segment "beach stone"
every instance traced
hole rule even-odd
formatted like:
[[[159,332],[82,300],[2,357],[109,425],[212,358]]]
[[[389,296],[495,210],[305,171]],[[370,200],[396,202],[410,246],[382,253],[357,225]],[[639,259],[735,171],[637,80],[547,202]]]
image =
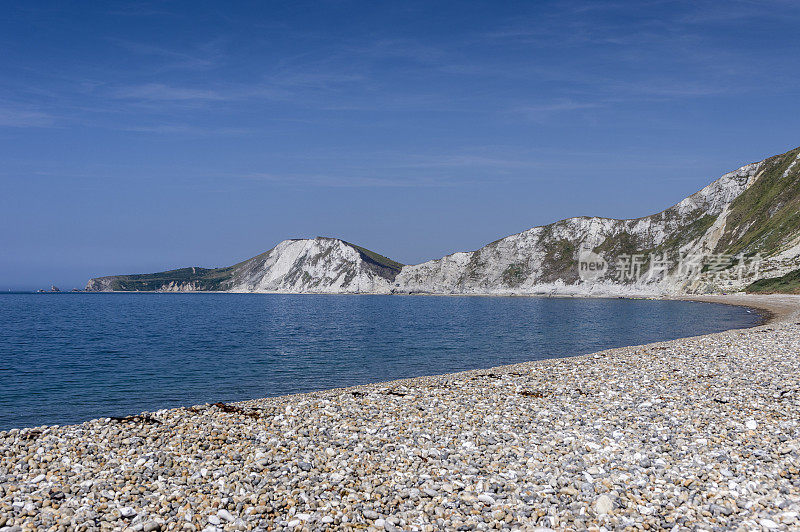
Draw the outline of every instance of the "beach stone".
[[[480,501],[487,505],[494,505],[496,501],[493,497],[488,494],[484,493],[485,494],[481,494],[476,498]]]
[[[609,496],[605,495],[601,495],[594,501],[594,506],[596,513],[601,515],[605,514],[609,514],[613,509],[613,502]]]

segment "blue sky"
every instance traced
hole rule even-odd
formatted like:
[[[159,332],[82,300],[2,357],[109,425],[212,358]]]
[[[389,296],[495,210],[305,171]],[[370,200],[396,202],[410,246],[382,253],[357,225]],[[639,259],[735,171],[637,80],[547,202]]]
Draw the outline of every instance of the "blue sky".
[[[7,2],[0,25],[0,289],[81,286],[92,276],[154,271],[183,266],[223,266],[250,257],[289,237],[338,236],[409,264],[477,247],[503,236],[573,215],[638,217],[662,210],[729,170],[800,145],[800,4],[794,1],[668,2],[152,2],[65,2]]]

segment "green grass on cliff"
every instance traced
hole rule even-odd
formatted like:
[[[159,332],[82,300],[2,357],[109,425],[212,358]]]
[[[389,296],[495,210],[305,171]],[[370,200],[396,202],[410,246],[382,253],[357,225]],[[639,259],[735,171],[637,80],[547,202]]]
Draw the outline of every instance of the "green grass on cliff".
[[[794,235],[800,227],[800,163],[794,164],[786,176],[783,175],[796,159],[800,147],[784,154],[770,158],[765,162],[762,173],[752,186],[733,201],[726,223],[727,228],[718,245],[717,252],[724,252],[734,255],[739,253],[752,254],[759,252],[765,255],[769,254]]]
[[[373,261],[382,266],[399,272],[403,265],[402,263],[397,262],[377,253],[357,245],[347,242],[350,245],[359,251]]]
[[[140,274],[113,276],[111,280],[111,289],[115,291],[156,291],[173,282],[177,284],[186,283],[195,283],[198,290],[212,291],[224,289],[223,284],[230,279],[233,273],[233,268],[225,268],[211,269],[195,267],[189,267],[149,274]]]
[[[774,293],[800,294],[800,269],[791,272],[781,277],[768,279],[763,279],[756,281],[747,287],[746,290],[749,293],[759,293],[763,294]]]

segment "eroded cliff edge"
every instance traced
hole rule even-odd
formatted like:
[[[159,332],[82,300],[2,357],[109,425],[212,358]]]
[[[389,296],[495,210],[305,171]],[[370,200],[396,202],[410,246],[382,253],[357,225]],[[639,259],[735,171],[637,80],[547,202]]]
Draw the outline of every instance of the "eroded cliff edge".
[[[356,245],[334,238],[297,239],[283,241],[269,251],[227,268],[208,269],[195,267],[151,274],[119,275],[90,279],[85,289],[96,291],[208,291],[310,293],[374,293],[606,295],[651,295],[740,291],[758,280],[782,277],[800,268],[800,147],[725,174],[701,190],[657,214],[630,220],[589,217],[570,218],[503,238],[474,251],[457,253],[416,265],[404,265]],[[603,265],[598,271],[581,271],[584,258]]]

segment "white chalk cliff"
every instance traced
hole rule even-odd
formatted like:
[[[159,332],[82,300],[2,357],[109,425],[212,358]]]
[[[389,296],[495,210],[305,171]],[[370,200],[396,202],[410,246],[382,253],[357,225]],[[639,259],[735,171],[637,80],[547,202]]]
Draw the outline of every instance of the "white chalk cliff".
[[[403,265],[343,240],[322,237],[283,241],[269,251],[226,269],[185,268],[162,273],[101,277],[90,280],[86,290],[125,290],[271,292],[298,293],[372,293],[609,295],[668,294],[740,290],[758,278],[779,276],[800,267],[800,152],[800,148],[745,166],[724,175],[698,192],[658,214],[630,220],[589,217],[570,218],[497,240],[475,251],[457,253],[416,265]],[[687,256],[729,260],[725,265],[688,274],[680,265]],[[579,261],[587,252],[606,263],[606,270],[595,276],[581,275]],[[620,275],[626,258],[636,255],[642,260],[638,277]],[[757,264],[759,268],[736,269],[744,264]]]

